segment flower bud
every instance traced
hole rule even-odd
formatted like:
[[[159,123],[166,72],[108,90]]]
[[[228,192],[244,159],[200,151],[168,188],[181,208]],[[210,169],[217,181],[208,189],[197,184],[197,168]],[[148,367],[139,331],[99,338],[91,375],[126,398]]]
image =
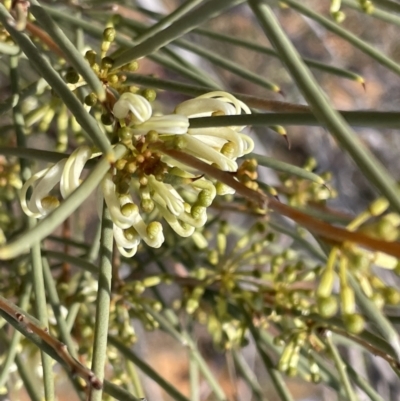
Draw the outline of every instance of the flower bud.
[[[329,296],[325,297],[318,297],[317,299],[317,303],[318,311],[321,316],[325,318],[329,318],[333,316],[337,313],[338,308],[338,304],[337,300],[335,296]]]
[[[364,330],[365,325],[365,321],[363,317],[359,314],[353,313],[354,314],[343,315],[343,321],[348,331],[353,334],[357,334]]]
[[[373,216],[378,216],[385,212],[388,209],[389,205],[389,201],[385,198],[378,198],[368,206],[368,212]]]
[[[146,288],[155,286],[161,283],[161,277],[159,276],[149,276],[151,277],[147,277],[144,279],[142,281],[143,286],[146,287]]]
[[[142,199],[140,205],[142,209],[145,213],[151,213],[154,209],[155,205],[153,200],[149,199]]]
[[[128,217],[134,214],[138,213],[138,206],[132,203],[125,203],[121,208],[121,212],[123,216]]]
[[[85,55],[85,57],[88,61],[91,66],[93,66],[96,62],[96,52],[92,50],[88,50]]]
[[[144,91],[143,89],[142,96],[145,97],[149,102],[153,102],[156,98],[157,94],[155,90],[153,89],[145,89]]]
[[[93,93],[91,93],[85,97],[84,102],[87,105],[91,107],[95,106],[98,100],[96,94],[92,92]]]
[[[352,314],[355,312],[355,308],[356,308],[354,291],[350,286],[346,286],[341,288],[340,293],[341,302],[342,306],[342,313],[348,315]]]
[[[392,305],[398,305],[400,302],[400,293],[396,288],[392,287],[387,287],[382,290],[382,293],[384,297],[387,304]]]
[[[325,268],[321,276],[320,282],[318,286],[317,292],[317,296],[323,298],[329,297],[331,295],[333,287],[335,277],[334,270],[331,268]]]
[[[114,28],[108,27],[103,32],[103,41],[109,42],[113,42],[115,40],[116,32]]]

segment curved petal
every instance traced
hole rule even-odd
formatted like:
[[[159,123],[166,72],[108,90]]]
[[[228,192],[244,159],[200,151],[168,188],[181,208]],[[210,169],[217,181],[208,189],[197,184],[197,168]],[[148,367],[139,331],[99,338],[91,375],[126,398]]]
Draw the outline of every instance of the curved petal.
[[[236,162],[230,159],[208,146],[198,139],[191,136],[187,134],[183,135],[183,136],[186,141],[185,152],[192,154],[194,156],[198,157],[211,163],[216,163],[221,170],[228,171],[236,171],[238,166]]]
[[[184,211],[184,202],[182,198],[179,194],[170,184],[166,184],[162,182],[157,181],[153,175],[148,175],[148,185],[150,186],[152,199],[159,204],[166,206],[171,213],[177,216]]]
[[[152,109],[151,105],[147,99],[142,96],[128,92],[123,93],[114,105],[113,109],[113,113],[116,118],[121,119],[125,118],[128,114],[130,110],[133,115],[133,123],[142,123],[149,119],[152,113]]]
[[[61,194],[64,199],[70,195],[80,184],[80,176],[83,170],[86,163],[90,158],[92,156],[92,152],[89,146],[83,145],[78,148],[71,154],[66,163],[64,169],[63,173],[61,177],[60,186],[60,190]]]
[[[178,218],[171,213],[164,207],[160,205],[159,204],[158,209],[163,217],[175,232],[179,235],[183,237],[188,237],[192,235],[194,233],[195,229],[194,227],[187,224],[186,223],[186,227],[181,227],[183,226],[179,223]]]
[[[177,114],[186,116],[192,118],[196,118],[201,117],[210,116],[214,113],[221,113],[221,112],[225,115],[231,115],[238,114],[234,107],[229,103],[222,101],[224,100],[209,98],[202,98],[198,97],[183,102],[176,107],[175,112]]]
[[[30,216],[31,217],[37,218],[41,217],[41,213],[34,207],[33,210],[28,207],[28,203],[26,197],[28,189],[35,184],[38,180],[44,176],[49,169],[50,168],[45,168],[47,169],[42,170],[39,172],[30,177],[24,184],[19,194],[19,197],[22,209],[26,215]]]
[[[42,199],[49,194],[55,185],[59,183],[67,159],[63,159],[51,167],[50,167],[34,188],[32,195],[28,203],[28,208],[35,212],[39,212],[42,217],[48,214],[50,210],[42,206]]]

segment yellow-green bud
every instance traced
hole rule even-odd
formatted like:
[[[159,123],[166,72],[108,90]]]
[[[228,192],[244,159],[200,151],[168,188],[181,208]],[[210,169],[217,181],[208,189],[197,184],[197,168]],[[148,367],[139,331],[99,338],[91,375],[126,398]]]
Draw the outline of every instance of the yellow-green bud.
[[[46,210],[52,210],[56,208],[60,205],[60,201],[55,197],[53,196],[48,195],[50,196],[43,197],[41,200],[41,203],[42,207]]]
[[[217,265],[219,260],[218,252],[215,250],[211,250],[209,253],[207,258],[209,262],[213,265]]]
[[[229,158],[232,158],[234,154],[235,150],[235,147],[233,143],[231,142],[226,142],[222,147],[220,153]]]
[[[198,309],[199,305],[199,301],[195,299],[191,298],[187,300],[185,309],[188,314],[192,314]]]
[[[92,92],[93,93],[91,93],[85,97],[84,102],[87,105],[92,107],[96,105],[98,99],[97,98],[96,94]]]
[[[381,293],[377,292],[374,292],[370,298],[373,303],[374,301],[374,303],[378,309],[380,309],[384,306],[385,302],[385,298],[384,297]]]
[[[328,297],[331,295],[333,287],[335,277],[334,270],[331,268],[325,268],[321,276],[321,278],[317,291],[317,296],[323,298]]]
[[[114,28],[108,27],[110,28],[106,28],[103,32],[103,40],[107,42],[112,42],[115,40],[116,32]]]
[[[363,317],[359,314],[354,313],[354,314],[347,315],[343,315],[343,321],[348,331],[353,334],[357,334],[361,332],[364,329],[365,325],[365,321]]]
[[[80,77],[80,75],[74,70],[70,69],[66,74],[65,76],[66,82],[71,84],[75,84],[79,81]]]
[[[369,213],[373,216],[378,216],[385,212],[388,208],[389,206],[389,202],[387,199],[383,198],[379,198],[372,202],[368,208]]]
[[[190,212],[191,216],[195,219],[199,219],[204,213],[206,209],[205,208],[205,207],[198,205],[197,206],[196,204],[192,206]]]
[[[119,82],[119,78],[117,74],[109,74],[107,77],[108,83],[111,84],[117,84]]]
[[[345,315],[350,315],[354,313],[356,308],[354,291],[351,287],[347,286],[342,288],[341,287],[340,294],[342,306],[342,313]]]
[[[137,281],[136,281],[132,283],[132,285],[133,291],[135,295],[139,295],[143,293],[145,290],[145,288],[141,282]]]
[[[104,125],[108,126],[113,124],[114,118],[111,114],[106,113],[101,115],[101,121]]]
[[[213,198],[212,200],[212,195],[210,191],[206,189],[202,189],[198,195],[197,201],[196,203],[204,207],[208,207],[212,204]]]
[[[344,21],[346,17],[345,13],[341,11],[337,11],[337,12],[332,13],[332,17],[334,18],[335,22],[339,23],[339,24],[343,22]]]
[[[85,55],[85,57],[88,61],[91,66],[96,63],[96,56],[97,56],[96,52],[92,50],[88,50]]]
[[[139,235],[135,228],[134,227],[130,227],[130,228],[123,230],[124,235],[127,240],[130,241],[131,241],[138,237]]]
[[[337,312],[338,308],[338,304],[337,300],[335,296],[329,296],[327,297],[318,297],[317,300],[317,305],[319,314],[323,317],[328,318],[334,316]]]
[[[135,213],[135,214],[138,213],[138,206],[132,203],[127,203],[121,207],[121,213],[126,217],[128,217]]]
[[[159,137],[158,132],[154,130],[150,130],[146,135],[145,138],[147,143],[153,143],[157,141],[158,141]]]
[[[118,131],[118,135],[121,140],[124,141],[128,141],[132,139],[132,134],[131,130],[127,127],[121,127]]]
[[[162,230],[162,226],[160,222],[154,221],[149,223],[146,229],[147,234],[151,240],[152,239],[153,239],[159,235],[159,234]]]
[[[161,277],[159,276],[150,276],[152,277],[148,277],[142,280],[142,283],[146,288],[155,286],[161,283]]]
[[[146,89],[142,91],[142,96],[148,100],[149,102],[153,102],[156,98],[157,94],[155,90],[153,89]]]
[[[180,135],[176,135],[173,141],[173,146],[177,149],[184,149],[187,145],[187,140]]]
[[[387,304],[392,305],[398,305],[400,302],[400,293],[396,288],[392,287],[387,287],[382,290],[382,294],[384,297]]]
[[[139,68],[139,65],[137,61],[133,61],[123,66],[123,69],[127,71],[134,72]]]
[[[151,213],[154,209],[155,205],[153,200],[149,199],[142,199],[140,205],[142,210],[146,213]]]
[[[101,61],[101,68],[105,69],[109,69],[113,67],[112,66],[114,61],[112,58],[105,56],[107,57],[103,57]]]

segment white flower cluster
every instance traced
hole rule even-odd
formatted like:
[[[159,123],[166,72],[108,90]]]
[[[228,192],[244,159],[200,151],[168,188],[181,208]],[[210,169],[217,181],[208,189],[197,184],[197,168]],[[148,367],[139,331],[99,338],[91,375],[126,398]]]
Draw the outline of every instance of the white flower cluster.
[[[177,162],[166,158],[163,162],[168,168],[168,172],[163,180],[150,173],[146,173],[140,185],[130,183],[129,190],[120,194],[115,183],[118,170],[112,167],[102,180],[100,202],[104,200],[109,210],[113,223],[114,238],[121,253],[128,258],[134,255],[141,240],[151,247],[158,248],[164,241],[163,229],[161,223],[154,221],[145,223],[131,194],[133,188],[137,188],[141,206],[148,213],[155,208],[176,233],[184,237],[191,236],[197,228],[201,227],[206,223],[207,217],[206,208],[210,206],[216,195],[216,188],[212,182],[203,177],[197,177]],[[254,145],[252,140],[246,135],[241,133],[242,127],[233,127],[189,129],[189,118],[216,115],[230,115],[251,112],[245,104],[226,92],[212,92],[180,104],[176,109],[174,114],[162,116],[152,116],[151,104],[142,96],[125,92],[114,105],[113,114],[124,123],[127,116],[130,122],[128,128],[137,139],[151,131],[157,131],[160,140],[168,141],[178,136],[184,145],[179,147],[184,151],[209,163],[216,163],[222,170],[237,171],[236,158],[251,152]],[[59,182],[61,197],[65,199],[80,185],[80,177],[86,163],[92,156],[92,150],[87,146],[81,146],[67,158],[33,175],[22,187],[20,197],[22,209],[27,215],[37,218],[42,218],[58,207],[60,202],[58,198],[49,194]],[[177,190],[178,186],[185,188],[185,200]],[[27,199],[28,188],[32,188],[31,197]],[[136,151],[133,144],[131,151]]]
[[[174,135],[181,135],[180,147],[186,152],[207,162],[216,164],[223,171],[236,171],[238,167],[235,159],[251,152],[254,147],[254,141],[247,135],[240,132],[246,127],[218,127],[190,129],[188,119],[193,118],[220,115],[239,115],[243,112],[247,114],[251,113],[249,107],[229,93],[221,91],[214,91],[183,102],[176,107],[174,114],[159,116],[152,116],[150,103],[142,96],[130,93],[124,93],[114,105],[113,112],[116,118],[125,119],[131,112],[131,126],[133,135],[143,135],[152,130],[157,131],[161,136]]]

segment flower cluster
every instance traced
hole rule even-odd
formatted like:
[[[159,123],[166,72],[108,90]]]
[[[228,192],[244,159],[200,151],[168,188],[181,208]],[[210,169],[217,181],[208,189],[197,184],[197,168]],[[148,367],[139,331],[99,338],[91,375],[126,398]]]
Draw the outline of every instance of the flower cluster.
[[[114,165],[104,177],[101,184],[101,205],[104,200],[109,209],[114,226],[114,237],[121,253],[125,256],[129,257],[134,255],[141,240],[151,247],[159,248],[165,240],[161,223],[153,220],[155,209],[178,235],[185,237],[191,236],[197,228],[203,227],[207,219],[206,209],[210,206],[217,193],[216,183],[206,178],[179,162],[161,153],[156,144],[162,142],[168,147],[174,147],[207,163],[212,164],[224,171],[236,172],[238,168],[236,159],[252,151],[254,145],[252,139],[241,132],[244,127],[230,127],[190,129],[189,119],[204,116],[250,113],[250,109],[242,102],[226,92],[215,91],[184,102],[177,106],[174,113],[169,115],[154,115],[151,105],[145,97],[129,92],[124,92],[115,103],[113,109],[120,140],[128,149],[127,154]],[[65,199],[80,185],[80,177],[86,163],[94,154],[88,146],[82,145],[67,158],[50,167],[35,174],[24,184],[20,195],[22,208],[27,215],[38,218],[44,217],[59,205],[60,200],[50,193],[59,182],[61,197]],[[27,201],[27,190],[32,187],[32,196]],[[220,193],[232,193],[231,188],[224,188]]]

